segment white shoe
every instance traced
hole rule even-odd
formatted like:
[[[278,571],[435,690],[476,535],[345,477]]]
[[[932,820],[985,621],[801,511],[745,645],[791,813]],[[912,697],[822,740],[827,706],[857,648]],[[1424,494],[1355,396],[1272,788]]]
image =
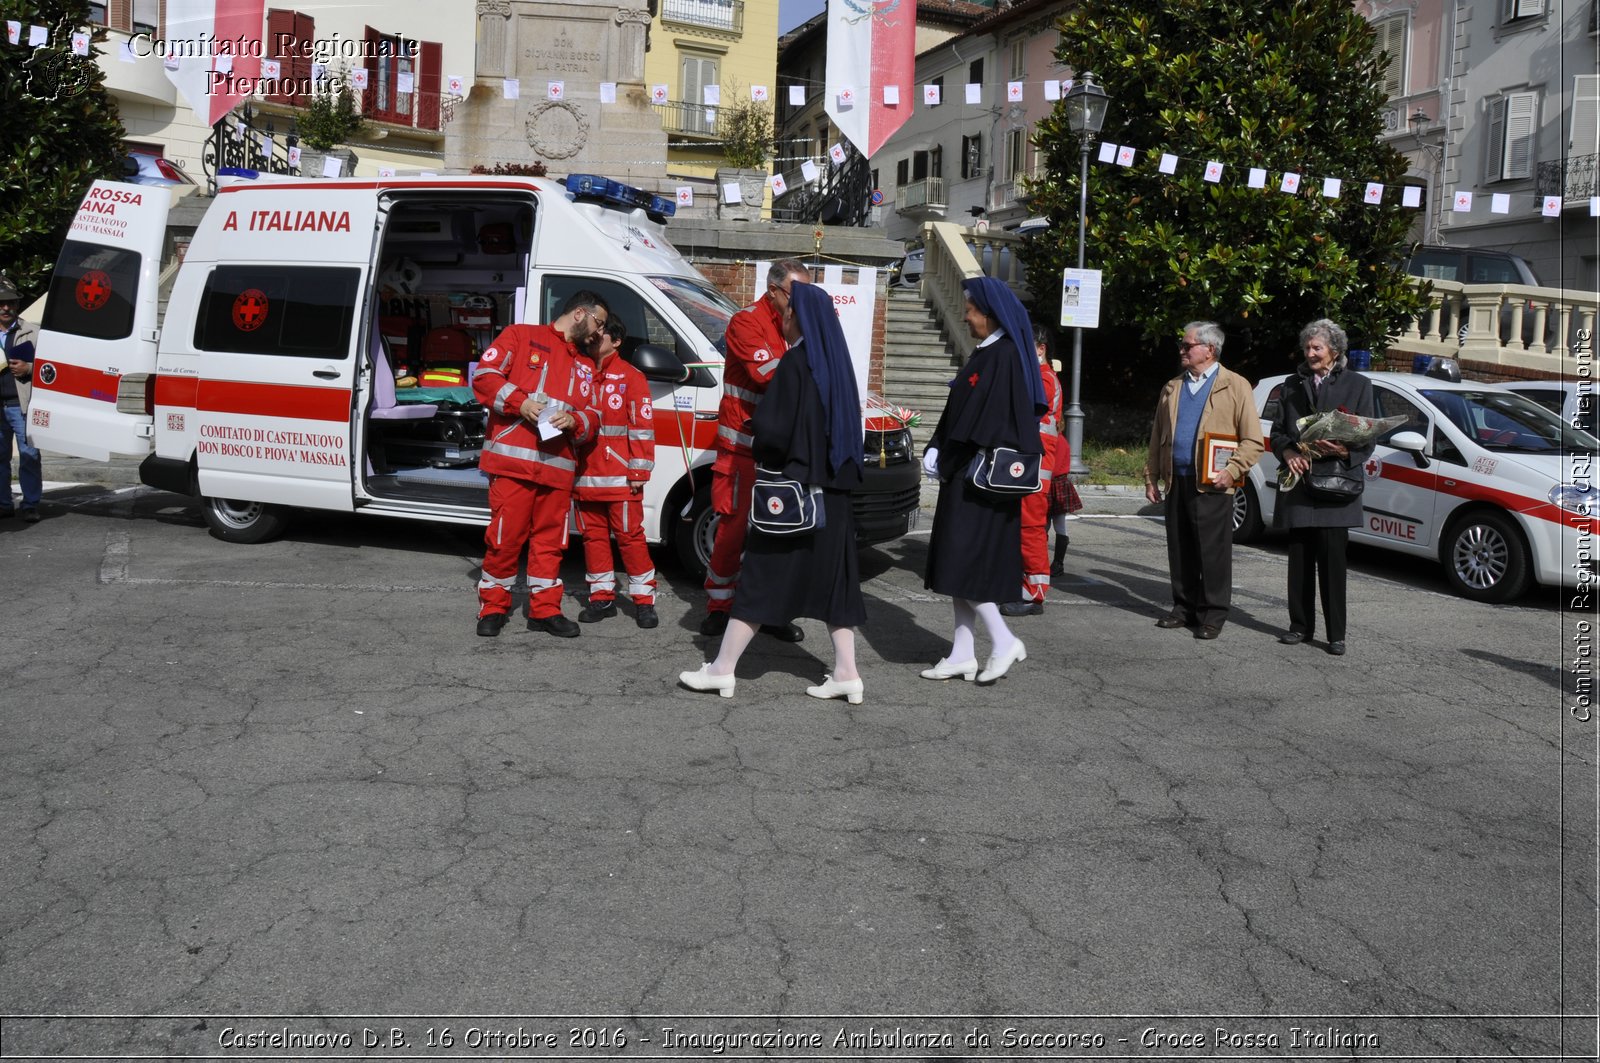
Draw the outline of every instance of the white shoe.
[[[719,675],[709,674],[709,663],[698,670],[681,672],[679,676],[680,683],[696,691],[716,691],[724,698],[733,698],[736,681],[735,674]]]
[[[996,681],[1005,675],[1013,663],[1026,659],[1026,648],[1020,639],[1015,641],[1011,650],[1005,654],[1000,656],[991,655],[984,671],[978,675],[977,680],[980,684],[988,684]]]
[[[836,681],[829,674],[821,685],[807,687],[806,692],[811,697],[821,699],[845,698],[849,704],[858,705],[863,702],[864,692],[864,683],[860,678],[846,681]]]
[[[963,662],[952,662],[942,657],[933,667],[922,670],[920,674],[922,678],[933,680],[946,680],[959,676],[966,681],[973,681],[977,674],[978,670],[975,658],[969,659]]]

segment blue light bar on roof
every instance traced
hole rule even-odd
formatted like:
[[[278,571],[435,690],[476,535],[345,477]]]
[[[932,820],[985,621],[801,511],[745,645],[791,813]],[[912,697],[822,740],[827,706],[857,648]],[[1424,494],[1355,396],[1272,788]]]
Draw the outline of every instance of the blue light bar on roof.
[[[567,190],[576,200],[597,202],[607,206],[645,210],[652,219],[662,221],[675,215],[676,202],[650,193],[642,189],[600,176],[587,174],[568,175],[565,185]]]

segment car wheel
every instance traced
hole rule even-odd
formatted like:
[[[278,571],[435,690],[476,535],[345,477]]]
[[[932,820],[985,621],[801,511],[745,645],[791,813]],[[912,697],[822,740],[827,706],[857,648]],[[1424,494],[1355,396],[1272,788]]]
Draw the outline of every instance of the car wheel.
[[[712,506],[709,486],[696,491],[687,517],[678,521],[673,537],[674,547],[680,564],[694,578],[703,579],[708,568],[714,542],[718,518]]]
[[[1441,557],[1449,582],[1457,593],[1472,600],[1495,603],[1512,600],[1525,592],[1530,580],[1529,552],[1521,534],[1512,519],[1498,512],[1483,510],[1465,515],[1452,524],[1445,536]]]
[[[1252,485],[1247,481],[1233,493],[1233,543],[1248,543],[1260,538],[1264,528],[1260,505]]]
[[[257,544],[273,539],[282,533],[288,523],[287,512],[283,507],[261,503],[219,498],[207,496],[203,500],[202,509],[207,524],[215,537],[224,541],[245,544]]]

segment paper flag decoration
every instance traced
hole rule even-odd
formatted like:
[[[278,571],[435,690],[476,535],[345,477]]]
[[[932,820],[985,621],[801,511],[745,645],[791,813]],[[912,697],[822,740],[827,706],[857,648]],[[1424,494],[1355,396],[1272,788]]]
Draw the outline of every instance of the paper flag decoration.
[[[1135,160],[1138,150],[1126,145],[1119,147],[1116,158],[1117,165],[1125,167],[1131,166]]]
[[[836,143],[829,150],[829,158],[837,165],[842,165],[846,162],[847,156],[846,152],[842,144]]]
[[[752,85],[751,90],[751,96],[752,102],[760,103],[768,101],[768,88],[764,85]]]
[[[651,94],[651,100],[653,104],[664,104],[668,102],[669,96],[669,90],[667,85],[663,84],[652,85]]]
[[[89,36],[86,32],[78,31],[71,34],[71,52],[76,56],[85,57],[89,55]]]
[[[1115,161],[1118,146],[1107,142],[1102,142],[1099,149],[1098,161],[1102,163],[1110,163]]]
[[[547,99],[553,101],[558,101],[564,98],[564,81],[549,81],[547,84]],[[401,74],[402,79],[408,75]]]
[[[616,82],[602,82],[599,87],[599,99],[602,104],[614,104],[616,101]]]
[[[1256,167],[1251,167],[1248,172],[1247,183],[1248,187],[1256,189],[1264,189],[1266,182],[1266,172],[1264,168]]]
[[[21,25],[20,21],[14,20],[7,20],[7,39],[9,44],[15,45],[20,42],[21,29]]]
[[[938,106],[942,103],[941,96],[941,86],[934,84],[925,84],[923,87],[923,102],[925,106]]]
[[[703,104],[709,107],[720,106],[720,84],[708,84],[703,86]]]
[[[1590,210],[1589,212],[1591,217],[1600,216],[1600,196],[1590,197]]]
[[[393,166],[380,166],[378,170],[378,176],[381,178],[393,178],[397,174]]]
[[[226,74],[232,72],[234,58],[232,54],[225,53],[214,56],[213,67],[215,71]]]
[[[846,108],[853,107],[855,102],[855,92],[853,87],[843,87],[838,94],[838,103],[841,108]]]
[[[1019,102],[1023,100],[1024,96],[1024,83],[1020,81],[1010,81],[1007,85],[1007,97],[1009,102]]]
[[[1509,194],[1501,193],[1493,193],[1491,200],[1491,213],[1498,214],[1508,214],[1510,209],[1510,198]]]
[[[453,95],[460,95],[464,94],[465,86],[464,76],[459,74],[447,76],[446,83],[447,92]]]
[[[335,178],[342,175],[343,159],[339,157],[330,155],[323,158],[323,176],[327,178]]]
[[[1363,199],[1367,204],[1377,204],[1381,203],[1384,187],[1383,183],[1368,182],[1365,191]]]
[[[1204,169],[1203,178],[1205,181],[1213,183],[1220,183],[1221,178],[1224,167],[1222,163],[1216,160],[1212,160],[1207,162]]]
[[[513,100],[520,98],[520,80],[512,78],[503,79],[502,87],[503,89],[503,98]]]
[[[982,101],[982,84],[972,83],[965,84],[965,102],[969,105],[980,105]]]
[[[694,191],[692,186],[676,186],[676,202],[679,207],[692,207],[694,200]]]
[[[725,204],[738,204],[742,202],[742,195],[738,182],[726,182],[721,185],[722,202]]]
[[[791,107],[803,107],[806,99],[805,94],[805,88],[800,85],[791,85],[789,88],[789,103]]]
[[[898,106],[900,101],[899,90],[899,86],[891,84],[883,86],[883,101],[886,106]]]
[[[364,90],[368,87],[369,79],[369,71],[365,68],[357,68],[350,72],[352,87],[358,90]]]
[[[29,26],[29,37],[28,42],[29,46],[35,48],[47,45],[49,40],[49,35],[48,30],[45,26],[35,25]]]
[[[289,147],[287,154],[289,166],[298,167],[301,162],[301,154],[302,150],[299,146]]]
[[[1453,212],[1466,213],[1470,212],[1472,204],[1473,194],[1469,191],[1458,191],[1455,196],[1453,201],[1452,208]]]
[[[1418,186],[1405,186],[1402,191],[1402,204],[1404,207],[1415,208],[1420,207],[1422,189]]]
[[[1327,198],[1338,198],[1342,187],[1342,179],[1333,177],[1328,177],[1323,180],[1322,195]]]
[[[1158,166],[1160,172],[1166,174],[1175,174],[1179,159],[1176,155],[1169,153],[1162,153]]]
[[[781,174],[773,174],[768,180],[774,196],[782,196],[787,190],[786,182]]]
[[[1283,175],[1280,187],[1281,192],[1293,194],[1298,192],[1300,184],[1300,175],[1296,173],[1290,173],[1286,172]]]
[[[1043,86],[1044,94],[1045,101],[1058,101],[1061,97],[1061,83],[1056,80],[1052,79],[1044,82]]]
[[[263,77],[271,79],[275,79],[281,77],[281,66],[279,60],[263,59],[261,62],[261,72]]]
[[[803,180],[809,183],[817,180],[820,172],[815,163],[809,159],[801,161],[801,171]]]

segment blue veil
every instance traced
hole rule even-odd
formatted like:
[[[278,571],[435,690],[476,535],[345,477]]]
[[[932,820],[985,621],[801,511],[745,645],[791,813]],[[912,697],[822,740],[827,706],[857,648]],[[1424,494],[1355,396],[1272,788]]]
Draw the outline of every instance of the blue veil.
[[[818,285],[797,283],[792,286],[790,299],[803,336],[808,361],[824,407],[828,436],[830,472],[836,476],[844,465],[853,460],[860,469],[863,461],[863,434],[860,400],[849,350],[830,294]]]
[[[986,276],[965,279],[961,285],[966,296],[980,312],[997,320],[1005,335],[1011,339],[1023,364],[1023,377],[1028,382],[1029,396],[1036,415],[1042,417],[1048,409],[1029,315],[1015,295],[1002,281]]]

